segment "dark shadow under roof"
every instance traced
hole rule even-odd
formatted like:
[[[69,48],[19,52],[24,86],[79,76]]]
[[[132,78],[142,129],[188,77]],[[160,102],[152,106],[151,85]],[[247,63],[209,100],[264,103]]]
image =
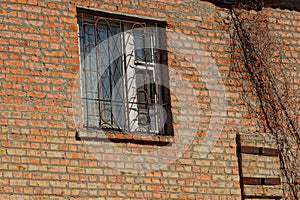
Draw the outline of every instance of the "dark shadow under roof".
[[[264,2],[258,4],[263,4],[263,7],[270,7],[276,9],[280,9],[284,10],[285,9],[289,10],[300,11],[300,0],[263,0],[265,1],[259,0],[205,0],[205,1],[213,3],[218,7],[229,8],[231,7],[238,2],[239,2],[246,5],[245,7],[249,9],[261,9],[262,6],[259,6],[255,8],[252,8],[254,7],[249,5],[253,4],[252,5],[258,2]]]

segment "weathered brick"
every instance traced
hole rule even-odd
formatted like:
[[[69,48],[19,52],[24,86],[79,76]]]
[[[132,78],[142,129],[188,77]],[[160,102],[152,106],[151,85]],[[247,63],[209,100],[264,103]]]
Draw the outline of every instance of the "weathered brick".
[[[238,73],[232,72],[232,56],[230,52],[232,48],[231,32],[232,24],[227,9],[206,1],[195,2],[182,0],[131,1],[127,0],[80,1],[78,0],[54,2],[31,0],[10,0],[0,4],[0,66],[0,136],[1,142],[0,155],[1,161],[0,168],[3,172],[1,178],[0,199],[110,199],[240,199],[239,171],[236,150],[235,133],[247,130],[253,133],[261,130],[255,125],[259,118],[254,118],[243,99],[245,94],[250,94],[253,88],[249,85],[243,86]],[[151,137],[154,141],[170,142],[170,146],[141,145],[129,142],[103,143],[80,141],[75,138],[75,126],[73,118],[75,114],[81,115],[80,109],[74,111],[72,99],[74,88],[79,91],[81,86],[75,83],[80,74],[76,8],[83,6],[112,13],[117,12],[143,17],[145,16],[159,18],[166,21],[168,41],[176,42],[179,48],[173,48],[170,43],[168,51],[168,64],[176,73],[170,75],[170,85],[172,105],[174,117],[174,132],[182,136],[190,134],[189,129],[196,130],[196,136],[186,149],[166,166],[159,170],[142,173],[131,173],[131,169],[143,169],[144,165],[151,167],[154,162],[159,162],[161,158],[148,158],[136,164],[131,157],[126,156],[128,152],[138,155],[147,155],[159,149],[169,149],[161,153],[162,158],[175,156],[179,149],[171,149],[175,144],[184,140],[159,137]],[[270,28],[274,35],[280,35],[283,43],[282,48],[285,52],[282,61],[293,69],[287,77],[292,79],[293,86],[298,92],[300,82],[298,69],[300,20],[299,9],[295,7],[294,11],[265,7],[261,13],[266,13]],[[278,158],[259,158],[243,155],[243,173],[254,176],[262,175],[280,175]],[[212,116],[225,116],[222,133],[216,137],[217,142],[209,145],[214,146],[208,154],[200,154],[209,129],[214,132],[219,128],[208,124],[216,121]],[[199,75],[204,79],[213,77],[206,63],[215,64],[225,87],[225,95],[218,91],[220,88],[210,91],[211,84],[197,83]],[[264,136],[243,140],[245,145],[265,147],[261,152],[264,156],[273,155],[269,148],[274,148],[274,142],[266,142],[268,137]],[[107,134],[110,139],[144,141],[145,137],[128,134]],[[254,194],[266,193],[282,194],[275,188],[245,189]],[[213,110],[221,98],[225,99],[226,109],[219,112]],[[178,100],[191,101],[191,95],[197,96],[197,102],[181,104]],[[184,80],[189,82],[187,86],[180,87],[179,75]],[[244,10],[249,15],[261,12]],[[108,169],[111,165],[126,170]],[[200,49],[208,53],[208,57],[200,54]],[[243,80],[251,80],[242,71]],[[109,159],[109,167],[100,159]],[[126,148],[126,150],[116,150],[112,147]],[[199,72],[192,71],[196,66],[200,68]],[[255,97],[250,95],[254,102]],[[94,154],[89,151],[94,150]]]

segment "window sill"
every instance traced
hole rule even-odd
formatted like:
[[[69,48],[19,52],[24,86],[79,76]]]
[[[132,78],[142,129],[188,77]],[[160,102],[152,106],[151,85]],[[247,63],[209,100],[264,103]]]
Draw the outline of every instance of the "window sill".
[[[84,130],[79,130],[81,131],[76,131],[76,135],[75,137],[77,141],[88,141],[103,142],[124,143],[131,143],[143,145],[164,146],[171,145],[174,141],[174,136],[160,135],[153,135],[137,133],[124,133],[114,132],[108,131],[103,134],[92,131]]]

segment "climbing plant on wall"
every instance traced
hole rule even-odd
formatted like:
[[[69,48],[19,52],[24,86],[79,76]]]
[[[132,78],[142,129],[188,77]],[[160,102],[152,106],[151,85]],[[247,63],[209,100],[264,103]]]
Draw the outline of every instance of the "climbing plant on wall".
[[[240,76],[241,84],[243,88],[244,99],[248,106],[253,118],[257,118],[262,130],[270,133],[274,136],[279,154],[281,173],[281,177],[284,199],[299,199],[299,185],[297,185],[297,179],[299,176],[299,151],[300,147],[299,124],[299,90],[293,82],[293,76],[299,67],[300,63],[287,55],[284,49],[285,44],[280,35],[271,31],[270,27],[274,22],[270,21],[266,7],[265,1],[261,0],[245,1],[236,1],[229,1],[229,17],[231,21],[232,57],[232,71]],[[249,96],[256,98],[253,102]]]

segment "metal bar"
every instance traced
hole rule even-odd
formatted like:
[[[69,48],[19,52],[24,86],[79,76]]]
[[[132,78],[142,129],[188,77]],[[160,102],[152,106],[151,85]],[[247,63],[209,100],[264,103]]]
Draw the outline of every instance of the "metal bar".
[[[119,19],[107,17],[102,17],[98,16],[97,19],[98,20],[103,20],[116,22],[118,24],[120,23],[125,24],[123,23],[138,24],[143,25],[147,23],[143,22],[139,22],[131,20]]]
[[[153,53],[156,58],[155,60],[154,58],[154,62],[156,62],[156,65],[154,69],[155,77],[155,83],[159,83],[155,85],[157,91],[156,94],[157,96],[155,100],[155,103],[161,104],[162,99],[161,94],[162,89],[160,83],[162,81],[158,79],[160,79],[159,75],[159,71],[160,65],[157,65],[157,63],[161,63],[161,62],[160,58],[158,54],[159,50],[158,48],[159,44],[158,42],[160,38],[160,36],[158,32],[158,28],[156,23],[155,30],[155,54],[153,51]],[[158,115],[157,119],[157,123],[154,124],[158,125],[157,131],[158,130],[159,130],[161,134],[165,134],[164,133],[163,127],[159,127],[161,126],[161,122],[162,118],[161,112],[160,112],[156,110],[157,115]],[[166,122],[167,121],[163,119],[163,121],[164,121]]]
[[[122,46],[121,51],[122,49],[122,55],[124,54],[124,56],[122,56],[122,64],[123,64],[122,69],[124,72],[125,77],[122,77],[123,80],[124,78],[124,85],[122,88],[122,92],[124,95],[124,106],[125,110],[124,115],[125,116],[124,121],[124,129],[129,131],[130,123],[129,108],[128,101],[129,103],[127,88],[128,90],[128,77],[126,63],[126,46],[124,36],[125,38],[124,31],[124,25],[120,22],[119,26],[123,37],[121,43],[122,41]]]
[[[83,70],[84,75],[85,79],[84,77],[85,81],[84,79],[85,85],[85,91],[86,95],[85,93],[86,103],[85,101],[86,105],[86,123],[87,127],[89,125],[89,121],[88,116],[89,116],[88,105],[87,96],[88,98],[87,85],[87,77],[85,69],[86,71],[86,55],[85,38],[85,33],[84,20],[84,16],[85,15],[81,14],[81,21],[82,31],[83,47],[82,46],[83,50],[83,60],[84,58],[83,65],[84,65],[82,70]]]
[[[96,81],[97,87],[97,89],[98,99],[102,98],[101,97],[101,77],[99,78],[98,76],[100,75],[99,71],[98,62],[99,64],[98,59],[98,52],[96,49],[95,53],[96,51],[96,70],[97,74],[96,78],[97,82]],[[98,105],[99,119],[99,127],[101,127],[101,105],[100,101],[98,101]],[[95,23],[94,26],[94,35],[95,45],[97,45],[98,41],[97,43],[97,23]],[[97,46],[95,46],[96,47],[97,49]]]

